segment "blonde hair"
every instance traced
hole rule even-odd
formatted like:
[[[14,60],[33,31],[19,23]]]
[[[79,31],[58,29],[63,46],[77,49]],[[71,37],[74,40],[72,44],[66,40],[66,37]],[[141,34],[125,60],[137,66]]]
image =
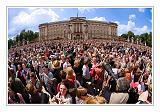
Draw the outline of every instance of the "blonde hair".
[[[26,89],[29,94],[34,94],[35,93],[35,89],[33,84],[32,83],[28,83],[26,86]]]
[[[85,104],[105,104],[106,103],[106,99],[104,97],[100,96],[94,96],[96,97],[92,96],[90,97],[88,97],[85,102],[87,103]]]
[[[95,96],[99,104],[105,104],[106,103],[106,99],[104,97],[100,96]]]
[[[74,72],[74,69],[73,71],[72,67],[67,67],[65,71],[66,71],[67,75],[67,77],[69,77],[73,76]]]
[[[79,65],[80,64],[80,60],[78,59],[74,61],[74,65],[78,64]]]

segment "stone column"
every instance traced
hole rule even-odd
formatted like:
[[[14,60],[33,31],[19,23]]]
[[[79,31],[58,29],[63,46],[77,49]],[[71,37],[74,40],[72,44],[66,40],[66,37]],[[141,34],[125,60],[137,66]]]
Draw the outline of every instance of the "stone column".
[[[139,44],[139,41],[137,37],[136,42],[137,40],[137,44]]]
[[[77,27],[77,23],[75,23],[76,29],[75,33],[76,31],[77,33],[78,28]]]
[[[109,27],[109,35],[111,35],[111,27]]]
[[[74,28],[75,28],[74,32],[78,31],[77,30],[75,22],[74,24]]]
[[[45,31],[45,40],[47,40],[47,30],[46,27],[44,33]]]
[[[145,46],[147,46],[146,41],[145,42]]]
[[[134,37],[132,37],[132,43],[134,43]]]
[[[85,23],[84,28],[84,39],[88,39],[87,26]]]
[[[82,32],[82,22],[80,25],[80,32]]]
[[[80,32],[80,24],[78,22],[78,32]]]
[[[113,28],[111,26],[111,35],[113,35]]]
[[[129,35],[127,41],[130,42],[130,40]]]
[[[76,23],[77,28],[76,26],[77,30],[76,32],[78,32],[78,23]]]
[[[116,34],[115,34],[117,37],[117,27],[115,28],[115,32]]]
[[[38,39],[40,43],[41,33],[41,29],[39,29],[39,36]]]

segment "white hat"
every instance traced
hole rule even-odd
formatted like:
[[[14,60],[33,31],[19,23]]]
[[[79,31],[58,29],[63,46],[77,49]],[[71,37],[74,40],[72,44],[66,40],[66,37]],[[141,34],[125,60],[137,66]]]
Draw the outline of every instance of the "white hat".
[[[55,55],[50,55],[50,58],[55,58]]]

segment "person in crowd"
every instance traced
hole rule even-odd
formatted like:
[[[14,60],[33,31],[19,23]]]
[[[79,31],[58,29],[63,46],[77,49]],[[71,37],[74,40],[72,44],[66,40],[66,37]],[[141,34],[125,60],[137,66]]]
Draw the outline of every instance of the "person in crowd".
[[[109,104],[126,104],[129,98],[128,89],[129,89],[129,85],[128,81],[123,78],[119,78],[116,83],[117,83],[116,87],[116,91],[111,93],[110,100],[109,99]]]
[[[74,64],[73,69],[76,75],[76,81],[77,79],[82,86],[82,80],[83,82],[82,77],[82,69],[80,65],[80,60],[76,59],[78,60],[75,60]]]
[[[25,87],[26,85],[26,81],[25,77],[22,73],[22,69],[20,63],[19,65],[18,63],[17,68],[18,69],[16,73],[16,78],[19,78],[22,82]]]
[[[81,86],[86,87],[86,85],[87,83],[85,82],[89,82],[91,77],[90,76],[89,68],[88,64],[89,62],[88,61],[90,60],[86,59],[85,58],[84,63],[82,70],[84,72],[82,73],[83,85]]]
[[[21,94],[26,104],[30,103],[30,100],[25,89],[21,89],[18,92],[9,86],[13,85],[14,80],[18,78],[22,83],[24,87],[31,82],[34,86],[34,88],[38,93],[45,93],[47,94],[42,94],[42,98],[45,103],[47,103],[48,95],[50,100],[55,95],[59,95],[65,99],[68,98],[73,100],[70,103],[77,103],[76,99],[76,95],[71,93],[71,90],[75,90],[74,93],[79,90],[77,88],[81,86],[87,89],[87,93],[93,95],[90,101],[94,101],[98,103],[97,99],[101,99],[105,98],[107,103],[115,104],[126,103],[131,104],[140,103],[144,103],[142,96],[147,95],[147,101],[145,97],[145,101],[152,103],[152,91],[149,89],[152,84],[152,51],[151,47],[140,45],[119,40],[115,39],[99,39],[77,40],[60,40],[47,40],[42,42],[38,42],[30,43],[26,45],[13,47],[8,50],[8,85],[11,89],[8,90],[14,91],[12,98],[17,97],[15,98],[21,99]],[[60,88],[61,83],[65,81],[70,85],[67,88],[66,95],[61,95]],[[59,103],[64,103],[59,100],[55,98],[55,101]],[[107,63],[109,65],[106,69],[103,63]],[[97,98],[94,96],[101,96],[104,98]],[[23,103],[16,99],[18,103]],[[66,68],[70,68],[69,72]],[[67,99],[67,104],[70,102]],[[78,97],[82,100],[83,98]]]
[[[37,92],[41,92],[42,90],[42,84],[39,79],[38,79],[36,74],[33,72],[32,72],[28,75],[30,75],[30,81],[27,83],[32,83],[32,85],[33,85],[35,90],[33,91]]]
[[[14,94],[13,98],[15,95],[15,98],[18,98],[15,100],[20,100],[16,103],[21,103],[19,102],[23,103],[30,104],[30,101],[28,92],[27,92],[25,87],[22,82],[19,78],[14,78],[10,80],[10,87],[9,91],[12,93],[10,94],[12,98],[12,94]],[[23,100],[24,98],[24,102]]]
[[[56,96],[53,97],[51,101],[52,103],[63,104],[71,104],[72,102],[72,98],[68,92],[70,91],[68,91],[69,87],[69,83],[67,81],[63,81],[62,83],[61,81],[60,88],[60,89]]]
[[[24,63],[22,63],[22,74],[26,81],[27,84],[28,80],[28,75],[27,77],[28,68],[26,68],[26,64]]]
[[[25,104],[25,102],[22,95],[19,93],[17,93],[14,91],[9,87],[8,88],[8,103],[11,104]]]
[[[34,104],[48,104],[49,102],[49,95],[42,91],[40,92],[38,92],[34,85],[32,83],[28,83],[26,86],[26,88],[31,97],[30,98],[31,103]]]
[[[53,67],[52,71],[51,71],[54,77],[56,78],[58,84],[59,83],[62,81],[62,80],[60,76],[60,72],[62,69],[61,68],[61,64],[59,60],[55,60],[53,63],[52,67],[53,65]]]
[[[77,88],[76,95],[76,104],[86,104],[85,100],[86,102],[86,98],[87,100],[90,96],[91,98],[91,95],[87,93],[87,89],[81,86]]]
[[[64,70],[71,65],[69,61],[71,59],[69,58],[71,57],[67,56],[63,65],[63,70]]]
[[[53,74],[52,75],[52,71],[51,73],[48,67],[48,65],[45,65],[43,68],[43,73],[41,75],[41,80],[46,91],[49,92],[50,95],[53,96],[55,92],[55,88],[54,90],[53,85],[54,84],[56,80]]]
[[[86,99],[86,102],[85,100],[86,104],[106,104],[106,101],[104,97],[100,96],[94,96],[90,97],[87,98],[89,99]]]

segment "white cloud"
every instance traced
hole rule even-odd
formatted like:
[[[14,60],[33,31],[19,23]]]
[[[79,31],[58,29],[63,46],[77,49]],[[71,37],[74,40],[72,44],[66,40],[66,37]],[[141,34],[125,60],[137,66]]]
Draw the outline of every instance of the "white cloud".
[[[23,11],[18,14],[18,16],[14,17],[13,20],[13,24],[21,24],[19,25],[26,24],[28,25],[33,24],[38,24],[36,23],[40,24],[39,23],[47,20],[45,19],[49,20],[48,19],[51,21],[57,21],[59,17],[55,12],[50,9],[37,9],[30,13],[24,12]]]
[[[114,21],[115,24],[116,22],[119,26],[120,22],[118,21]]]
[[[135,28],[135,30],[137,34],[141,34],[144,33],[149,32],[148,29],[148,28],[145,24],[143,27],[139,28]]]
[[[145,8],[138,8],[138,11],[143,13],[144,11],[145,13]]]
[[[137,27],[135,22],[133,18],[131,17],[135,17],[130,15],[129,16],[129,22],[128,20],[127,24],[122,24],[118,21],[116,21],[114,22],[118,24],[118,35],[120,35],[124,33],[128,33],[126,32],[130,31],[134,32],[135,35],[138,35],[144,33],[149,32],[149,30],[147,26],[145,25],[141,27]]]
[[[131,14],[130,16],[129,14],[129,20],[135,20],[136,19],[136,15],[135,14]]]
[[[38,25],[41,23],[56,21],[58,21],[59,17],[54,11],[50,9],[36,8],[31,8],[29,9],[27,10],[29,11],[21,11],[18,15],[14,17],[10,23],[11,24],[9,28],[9,35],[14,35],[19,33],[20,31],[24,29],[28,30],[28,29],[32,30],[36,30],[38,29]]]
[[[88,20],[93,20],[102,21],[106,21],[105,17],[96,17]]]
[[[78,12],[79,10],[81,14],[85,14],[83,13],[94,11],[94,8],[78,8]]]

